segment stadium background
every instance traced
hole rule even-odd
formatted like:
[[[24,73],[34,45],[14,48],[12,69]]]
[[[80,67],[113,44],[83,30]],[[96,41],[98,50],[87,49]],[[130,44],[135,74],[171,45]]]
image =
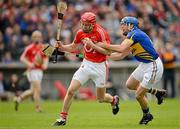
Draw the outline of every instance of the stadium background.
[[[121,30],[119,28],[119,22],[124,16],[131,15],[137,17],[140,23],[140,28],[146,32],[151,37],[156,49],[161,56],[166,44],[171,44],[173,47],[172,52],[176,55],[177,59],[176,72],[176,87],[177,97],[180,93],[180,62],[180,36],[179,38],[180,30],[180,2],[177,0],[75,0],[68,0],[68,9],[64,19],[61,34],[62,41],[66,43],[71,43],[75,33],[79,27],[79,19],[81,14],[86,11],[92,11],[97,14],[97,22],[107,29],[111,39],[111,43],[116,44],[120,43],[123,38],[121,34]],[[19,57],[25,48],[30,42],[30,36],[33,31],[37,29],[42,31],[45,43],[51,43],[55,41],[57,22],[56,23],[57,17],[56,6],[57,0],[1,0],[0,3],[0,71],[3,76],[5,81],[9,83],[13,74],[17,75],[21,86],[27,88],[24,80],[23,73],[25,69],[24,65],[19,62]],[[58,92],[53,83],[57,80],[61,81],[63,85],[67,87],[75,70],[78,68],[81,59],[71,56],[61,57],[58,57],[59,63],[55,64],[50,63],[49,68],[45,73],[43,81],[43,90],[42,97],[53,99],[58,98]],[[117,62],[110,61],[110,70],[111,80],[116,88],[119,95],[124,99],[133,98],[132,94],[124,86],[126,79],[138,64],[130,55],[122,61],[115,61]],[[88,83],[91,87],[93,89],[92,83]],[[160,83],[158,87],[162,87],[162,83]]]
[[[148,126],[140,126],[137,124],[142,114],[138,104],[135,100],[132,92],[129,91],[124,85],[126,80],[130,73],[134,70],[138,63],[130,56],[122,61],[110,62],[110,79],[113,83],[113,86],[117,87],[117,92],[120,96],[120,113],[114,117],[111,112],[111,108],[102,104],[99,104],[95,101],[75,101],[72,106],[66,127],[66,129],[121,129],[179,129],[180,127],[179,103],[180,89],[180,16],[180,1],[176,0],[68,0],[68,9],[63,22],[62,41],[67,43],[71,42],[76,31],[79,27],[79,21],[80,15],[85,11],[94,11],[97,15],[98,23],[104,26],[108,31],[111,37],[111,42],[116,45],[122,41],[121,31],[119,28],[119,20],[126,15],[130,15],[138,17],[141,29],[145,31],[150,36],[154,43],[156,49],[159,53],[161,55],[167,43],[173,46],[172,52],[177,56],[176,65],[176,98],[172,99],[166,99],[162,106],[158,106],[152,96],[148,96],[151,100],[150,102],[151,110],[155,118]],[[13,80],[17,81],[16,86],[19,86],[22,91],[28,88],[28,84],[23,74],[25,70],[25,66],[19,62],[19,57],[25,48],[30,42],[30,36],[32,32],[37,29],[41,30],[43,33],[45,43],[54,42],[56,35],[56,19],[57,21],[56,6],[57,0],[0,0],[0,85],[5,81],[9,87],[6,87],[5,92],[14,92],[11,88]],[[30,99],[21,104],[18,112],[14,112],[14,103],[11,101],[0,101],[0,129],[52,129],[51,125],[58,116],[59,111],[62,106],[62,100],[59,101],[58,91],[53,84],[58,80],[67,87],[75,70],[80,66],[80,59],[70,56],[65,57],[59,57],[59,63],[55,64],[50,63],[48,69],[45,73],[43,81],[43,91],[42,96],[43,100],[47,99],[46,101],[42,101],[43,110],[44,112],[40,114],[34,111],[32,100]],[[93,85],[91,82],[87,84],[93,89]],[[162,81],[157,87],[163,87]]]

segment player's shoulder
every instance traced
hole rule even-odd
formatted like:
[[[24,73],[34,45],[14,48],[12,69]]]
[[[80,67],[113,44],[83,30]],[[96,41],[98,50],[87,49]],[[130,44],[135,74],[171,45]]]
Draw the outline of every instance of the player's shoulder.
[[[97,24],[95,26],[97,30],[101,30],[106,32],[106,31],[101,25]]]
[[[99,35],[103,35],[108,36],[108,34],[107,30],[103,28],[103,27],[98,24],[96,24],[96,35],[98,32]]]
[[[76,35],[80,35],[84,33],[82,29],[79,29],[76,33]]]
[[[32,44],[31,42],[27,47],[26,45],[26,49],[32,49],[34,46],[33,42]]]
[[[81,38],[85,36],[83,35],[87,35],[82,31],[84,30],[80,29],[76,32],[75,37],[75,39],[77,40],[83,39]],[[80,41],[78,41],[78,42],[79,42]]]
[[[131,36],[135,37],[138,37],[142,35],[143,33],[143,31],[138,28],[136,28],[134,29],[128,33],[128,37],[133,37]]]

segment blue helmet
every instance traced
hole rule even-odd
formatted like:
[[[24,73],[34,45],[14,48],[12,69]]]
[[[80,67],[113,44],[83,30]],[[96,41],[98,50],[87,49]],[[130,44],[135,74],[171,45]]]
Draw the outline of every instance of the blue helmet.
[[[123,18],[120,23],[123,24],[133,24],[134,26],[138,26],[138,22],[137,18],[131,16],[127,16]]]

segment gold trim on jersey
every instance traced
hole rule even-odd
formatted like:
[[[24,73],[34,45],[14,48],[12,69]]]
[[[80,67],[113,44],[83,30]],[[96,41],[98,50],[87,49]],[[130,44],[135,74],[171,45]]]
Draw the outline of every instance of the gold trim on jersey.
[[[149,60],[153,61],[153,57],[147,52],[145,50],[140,44],[139,42],[137,43],[133,43],[135,44],[131,45],[130,49],[133,55],[134,56],[138,57],[142,59]]]

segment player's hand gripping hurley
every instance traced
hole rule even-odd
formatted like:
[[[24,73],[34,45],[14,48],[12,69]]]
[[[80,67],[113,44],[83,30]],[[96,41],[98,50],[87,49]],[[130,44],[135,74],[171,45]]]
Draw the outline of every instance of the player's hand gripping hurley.
[[[59,41],[60,41],[60,37],[62,24],[63,17],[65,12],[67,8],[67,4],[64,2],[58,2],[57,7],[58,15],[58,19],[57,23],[58,21],[57,30],[56,40]],[[56,63],[57,62],[58,52],[58,46],[55,51],[55,57],[53,61],[53,63]]]

